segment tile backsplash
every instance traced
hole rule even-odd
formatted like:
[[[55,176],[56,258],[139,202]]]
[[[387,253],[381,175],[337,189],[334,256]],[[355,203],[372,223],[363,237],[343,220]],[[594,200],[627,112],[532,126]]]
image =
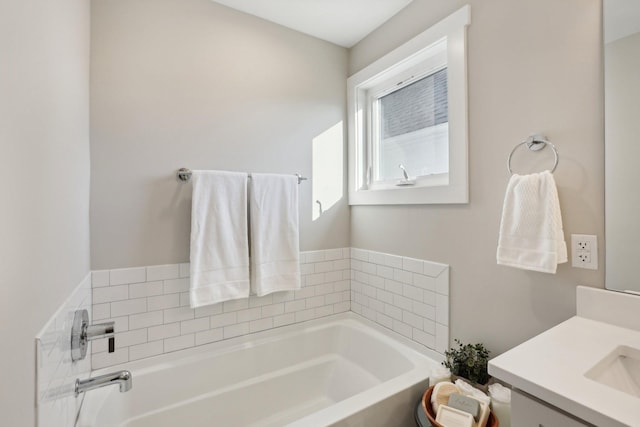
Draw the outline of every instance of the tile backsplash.
[[[76,287],[67,300],[51,318],[36,337],[36,364],[37,392],[36,396],[37,422],[38,427],[70,427],[74,425],[80,406],[82,396],[75,397],[75,379],[80,378],[89,378],[91,371],[90,358],[75,362],[71,361],[70,345],[71,329],[75,310],[86,309],[91,313],[91,275],[87,275],[85,279]]]
[[[193,309],[189,307],[189,263],[96,271],[92,272],[93,304],[93,321],[115,320],[116,336],[115,353],[107,353],[107,340],[93,340],[92,368],[96,369],[175,351],[264,330],[351,310],[442,354],[448,347],[448,309],[449,265],[353,248],[301,252],[302,287],[299,291],[280,292],[261,297],[256,296]]]
[[[260,297],[255,296],[194,309],[189,307],[189,263],[96,271],[92,272],[93,302],[93,321],[115,320],[115,352],[107,353],[107,340],[93,340],[92,368],[96,369],[217,341],[350,310],[351,251],[349,247],[301,253],[301,289],[297,291],[280,292]]]

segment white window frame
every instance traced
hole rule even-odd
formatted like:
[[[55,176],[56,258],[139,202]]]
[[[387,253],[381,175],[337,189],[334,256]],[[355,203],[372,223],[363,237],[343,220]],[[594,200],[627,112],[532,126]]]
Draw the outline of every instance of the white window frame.
[[[468,203],[468,125],[466,47],[466,29],[470,22],[470,8],[468,4],[401,46],[347,79],[348,95],[349,142],[349,205]],[[419,177],[413,186],[397,186],[393,183],[372,183],[373,152],[370,137],[372,132],[371,96],[379,96],[380,91],[392,81],[396,82],[411,76],[416,68],[425,67],[425,61],[436,59],[427,68],[439,69],[437,55],[446,52],[446,61],[448,85],[449,167],[448,177],[444,174]]]

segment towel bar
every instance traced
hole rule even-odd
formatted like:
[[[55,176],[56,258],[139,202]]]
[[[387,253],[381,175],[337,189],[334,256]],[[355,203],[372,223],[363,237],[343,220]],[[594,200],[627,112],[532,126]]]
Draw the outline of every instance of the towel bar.
[[[185,182],[185,183],[190,181],[192,176],[192,172],[190,169],[186,168],[180,168],[177,172],[177,176],[180,181]],[[298,183],[299,184],[303,181],[308,180],[308,178],[296,173],[295,176],[297,177]],[[248,178],[251,178],[250,174]]]
[[[559,155],[557,150],[554,144],[547,140],[543,135],[539,134],[534,134],[529,136],[526,140],[518,144],[513,148],[508,157],[507,166],[508,172],[512,174],[515,172],[512,171],[511,164],[512,157],[514,153],[520,146],[525,145],[532,151],[538,151],[544,148],[548,145],[553,149],[555,159],[553,168],[549,171],[552,173],[556,170],[559,160]]]

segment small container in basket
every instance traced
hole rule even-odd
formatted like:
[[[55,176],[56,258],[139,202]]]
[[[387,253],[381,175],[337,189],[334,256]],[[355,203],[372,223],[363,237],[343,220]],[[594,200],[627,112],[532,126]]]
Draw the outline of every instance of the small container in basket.
[[[436,421],[436,413],[433,411],[431,403],[431,396],[433,392],[434,386],[430,386],[425,392],[422,398],[422,407],[429,421],[433,427],[445,427]],[[492,411],[490,411],[486,427],[499,427],[499,420]]]

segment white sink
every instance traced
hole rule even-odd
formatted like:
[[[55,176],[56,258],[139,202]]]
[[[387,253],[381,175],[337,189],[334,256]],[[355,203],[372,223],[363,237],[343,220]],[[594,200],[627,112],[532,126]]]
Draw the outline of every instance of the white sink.
[[[584,374],[586,377],[593,380],[633,396],[640,398],[640,350],[638,349],[626,346],[618,346],[618,347]]]

